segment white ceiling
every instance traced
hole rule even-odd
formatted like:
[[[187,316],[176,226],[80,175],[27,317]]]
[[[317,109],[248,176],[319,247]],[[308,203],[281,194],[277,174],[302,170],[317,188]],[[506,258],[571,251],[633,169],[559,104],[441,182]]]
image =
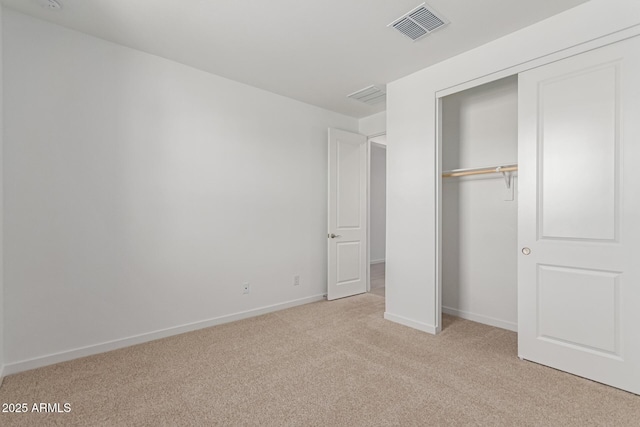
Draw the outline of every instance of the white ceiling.
[[[385,104],[370,106],[345,98],[348,94],[373,84],[384,84],[566,10],[588,0],[427,0],[428,4],[451,21],[449,25],[416,42],[387,27],[389,23],[420,4],[422,0],[114,0],[58,0],[64,5],[61,11],[52,11],[39,6],[39,0],[2,0],[3,4],[18,11],[114,42],[198,68],[228,78],[311,104],[355,117],[363,117],[384,110]]]

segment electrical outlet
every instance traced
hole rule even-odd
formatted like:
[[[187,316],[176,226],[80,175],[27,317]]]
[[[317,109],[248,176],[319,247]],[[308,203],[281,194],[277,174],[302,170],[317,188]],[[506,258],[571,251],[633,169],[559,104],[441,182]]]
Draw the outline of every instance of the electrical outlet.
[[[293,285],[295,286],[299,286],[300,284],[300,277],[299,275],[295,275],[293,279]]]
[[[243,294],[249,294],[250,292],[250,283],[248,282],[243,282],[242,287],[243,285]]]

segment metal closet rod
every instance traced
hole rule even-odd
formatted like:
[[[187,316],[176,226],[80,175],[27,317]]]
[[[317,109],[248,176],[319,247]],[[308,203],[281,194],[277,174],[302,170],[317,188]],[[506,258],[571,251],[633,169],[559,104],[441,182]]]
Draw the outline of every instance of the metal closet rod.
[[[458,169],[446,171],[443,171],[442,176],[443,178],[450,177],[457,177],[473,175],[485,174],[494,173],[513,172],[518,170],[518,164],[511,164],[509,165],[505,165],[493,167],[472,168],[464,169]]]

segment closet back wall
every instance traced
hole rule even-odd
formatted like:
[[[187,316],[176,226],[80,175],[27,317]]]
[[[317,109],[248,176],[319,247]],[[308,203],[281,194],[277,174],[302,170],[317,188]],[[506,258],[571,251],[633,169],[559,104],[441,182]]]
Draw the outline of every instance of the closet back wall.
[[[357,132],[359,121],[169,61],[4,9],[5,84],[5,362],[14,371],[202,326],[239,315],[320,299],[326,290],[327,127]],[[243,296],[242,281],[251,282],[251,293]],[[293,286],[293,275],[300,275],[301,286]]]
[[[444,178],[442,196],[442,300],[443,312],[516,331],[517,321],[517,197],[512,201],[505,201],[506,186],[503,177],[499,173],[458,178]],[[443,98],[443,135],[442,158],[443,170],[491,166],[517,163],[517,77],[510,77]]]

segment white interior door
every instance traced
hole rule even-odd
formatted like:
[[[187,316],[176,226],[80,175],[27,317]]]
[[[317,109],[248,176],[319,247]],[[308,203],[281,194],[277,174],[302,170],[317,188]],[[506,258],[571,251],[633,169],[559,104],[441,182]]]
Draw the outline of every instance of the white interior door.
[[[367,280],[367,145],[365,136],[335,129],[329,129],[328,153],[329,163],[328,218],[328,286],[327,299],[331,300],[366,292]]]
[[[518,290],[518,350],[520,357],[636,393],[640,393],[640,39],[637,37],[522,73],[519,77],[519,176],[520,180]]]

